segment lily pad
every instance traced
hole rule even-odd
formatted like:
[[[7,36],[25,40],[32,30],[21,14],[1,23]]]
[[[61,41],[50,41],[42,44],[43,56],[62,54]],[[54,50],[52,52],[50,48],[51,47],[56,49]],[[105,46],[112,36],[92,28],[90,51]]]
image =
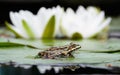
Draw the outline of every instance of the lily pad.
[[[0,63],[4,63],[12,61],[18,64],[27,64],[31,65],[46,64],[58,64],[77,63],[82,63],[91,64],[95,66],[100,66],[101,64],[104,68],[106,64],[110,63],[116,66],[120,66],[120,64],[116,64],[119,63],[120,63],[120,55],[118,50],[120,50],[119,43],[120,45],[120,40],[118,39],[110,39],[106,41],[90,40],[58,40],[51,40],[53,41],[48,40],[44,41],[40,40],[34,40],[16,39],[10,39],[9,37],[9,42],[14,43],[16,43],[16,46],[11,46],[10,44],[6,45],[3,47],[0,46],[0,58],[4,58],[2,59],[0,59]],[[80,44],[82,47],[82,48],[73,52],[73,54],[75,58],[71,58],[53,59],[36,59],[34,58],[38,53],[39,52],[44,50],[52,46],[63,46],[70,43],[71,42],[72,42]],[[0,45],[2,45],[2,43],[8,43],[8,39],[2,38],[0,40]],[[9,47],[7,46],[10,45]],[[18,46],[21,45],[23,46]],[[33,47],[28,47],[31,46]]]

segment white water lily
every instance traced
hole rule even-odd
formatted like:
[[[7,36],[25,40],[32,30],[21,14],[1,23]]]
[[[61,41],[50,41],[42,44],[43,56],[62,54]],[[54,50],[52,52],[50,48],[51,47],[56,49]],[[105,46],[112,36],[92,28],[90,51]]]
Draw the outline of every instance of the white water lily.
[[[61,7],[59,6],[55,7],[46,9],[45,7],[40,8],[40,9],[37,14],[38,15],[35,15],[31,12],[27,10],[21,10],[18,12],[10,12],[10,18],[13,24],[13,25],[10,24],[6,22],[7,27],[15,33],[18,37],[27,38],[27,39],[32,38],[36,39],[37,38],[51,38],[55,37],[55,36],[58,31],[60,19],[63,11]]]
[[[83,6],[79,6],[76,12],[75,12],[70,8],[67,9],[62,18],[62,23],[61,28],[63,35],[68,37],[70,38],[75,37],[90,38],[96,34],[100,32],[106,27],[108,26],[111,20],[111,18],[109,18],[105,19],[105,15],[104,11],[101,11],[94,7],[90,6],[85,9]]]

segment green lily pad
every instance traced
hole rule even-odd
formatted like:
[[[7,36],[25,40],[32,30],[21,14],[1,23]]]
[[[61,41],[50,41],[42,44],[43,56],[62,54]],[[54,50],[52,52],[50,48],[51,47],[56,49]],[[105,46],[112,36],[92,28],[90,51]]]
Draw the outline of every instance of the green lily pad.
[[[118,39],[110,39],[106,41],[94,40],[51,40],[53,41],[48,40],[44,41],[40,40],[33,40],[17,39],[10,39],[9,37],[9,42],[16,43],[16,46],[11,46],[10,44],[6,45],[3,47],[0,46],[0,54],[0,58],[4,58],[5,59],[0,59],[0,63],[3,63],[11,61],[15,62],[19,64],[29,64],[33,65],[38,64],[51,64],[66,63],[82,63],[93,64],[95,66],[100,66],[100,65],[104,67],[106,66],[106,64],[110,63],[116,66],[120,66],[120,64],[116,64],[119,63],[120,63],[120,55],[118,50],[120,50],[119,43],[120,45],[120,40]],[[55,59],[36,59],[34,58],[38,53],[39,52],[44,50],[52,46],[63,46],[70,43],[71,42],[72,42],[80,44],[82,47],[81,49],[77,50],[76,51],[71,54],[73,54],[75,58],[69,58]],[[0,45],[3,43],[7,43],[8,42],[7,39],[3,38],[1,38],[0,41]],[[22,44],[22,46],[19,46],[19,43]],[[34,46],[32,47],[28,47],[30,46]],[[7,46],[10,45],[9,47]],[[27,44],[28,46],[26,46]]]
[[[115,54],[99,53],[89,53],[85,52],[87,53],[83,52],[79,53],[80,54],[76,53],[74,54],[75,58],[66,58],[58,60],[46,59],[36,59],[34,58],[36,54],[40,51],[43,51],[41,50],[33,49],[26,47],[15,47],[13,48],[9,48],[9,50],[6,48],[0,49],[0,58],[4,58],[5,59],[0,59],[0,62],[3,63],[11,61],[15,62],[19,64],[32,64],[30,65],[39,64],[51,64],[66,63],[86,63],[90,64],[95,63],[103,64],[106,65],[104,64],[109,63],[113,62],[112,63],[117,61],[118,63],[120,59],[120,58],[117,57],[120,57],[120,54]],[[118,66],[120,66],[119,64]]]

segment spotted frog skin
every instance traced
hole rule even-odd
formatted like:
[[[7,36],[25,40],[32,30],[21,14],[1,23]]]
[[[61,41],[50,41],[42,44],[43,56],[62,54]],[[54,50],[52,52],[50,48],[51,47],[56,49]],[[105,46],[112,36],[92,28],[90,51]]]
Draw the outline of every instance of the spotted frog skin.
[[[70,43],[69,45],[58,47],[52,47],[42,52],[39,52],[37,56],[40,58],[49,59],[53,59],[62,58],[73,57],[73,55],[71,53],[76,50],[82,47],[78,44]]]

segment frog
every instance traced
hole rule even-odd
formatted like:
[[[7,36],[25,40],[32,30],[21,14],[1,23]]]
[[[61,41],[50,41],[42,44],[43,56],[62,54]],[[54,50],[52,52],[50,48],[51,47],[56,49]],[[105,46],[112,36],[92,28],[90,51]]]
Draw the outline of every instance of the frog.
[[[38,53],[37,57],[39,58],[48,59],[52,59],[65,58],[74,57],[72,54],[72,52],[77,50],[81,48],[82,47],[78,44],[76,44],[72,42],[70,44],[63,46],[55,47],[51,47],[44,51]]]

